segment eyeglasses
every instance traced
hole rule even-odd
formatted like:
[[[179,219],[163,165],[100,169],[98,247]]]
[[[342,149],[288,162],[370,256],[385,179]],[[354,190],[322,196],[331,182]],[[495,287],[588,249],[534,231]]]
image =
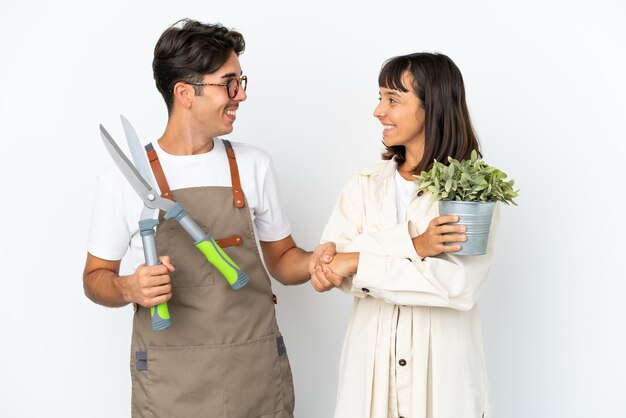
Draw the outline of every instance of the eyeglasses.
[[[228,97],[232,99],[232,98],[236,97],[239,91],[239,87],[241,86],[245,92],[247,85],[247,76],[244,75],[239,78],[233,78],[224,83],[219,84],[215,83],[202,83],[184,82],[194,86],[213,86],[226,87],[227,91]]]

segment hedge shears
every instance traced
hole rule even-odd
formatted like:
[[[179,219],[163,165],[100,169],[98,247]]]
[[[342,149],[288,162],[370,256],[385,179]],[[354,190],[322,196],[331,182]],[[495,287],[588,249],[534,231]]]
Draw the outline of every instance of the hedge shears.
[[[146,265],[151,266],[160,264],[156,247],[155,234],[155,228],[160,222],[152,217],[155,209],[164,211],[164,219],[168,220],[175,219],[192,238],[196,247],[204,254],[206,258],[226,279],[233,289],[237,290],[242,288],[249,282],[249,278],[223,250],[209,233],[205,233],[186,212],[180,204],[159,196],[152,184],[152,175],[142,146],[131,124],[121,115],[122,122],[130,149],[135,165],[130,162],[104,127],[100,124],[100,131],[105,147],[124,176],[142,200],[144,204],[139,222],[140,233],[142,240]],[[168,310],[167,303],[163,303],[151,308],[152,330],[163,330],[171,327],[171,318]]]

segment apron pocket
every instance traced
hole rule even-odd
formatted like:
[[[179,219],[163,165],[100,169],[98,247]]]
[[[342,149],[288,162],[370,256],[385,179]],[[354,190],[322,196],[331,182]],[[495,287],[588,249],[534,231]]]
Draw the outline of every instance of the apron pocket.
[[[215,346],[171,347],[155,347],[147,349],[147,370],[132,370],[135,388],[145,391],[147,415],[154,418],[236,418],[271,417],[277,412],[285,410],[289,412],[293,411],[293,389],[289,365],[286,353],[279,355],[276,334],[261,339],[243,343]],[[134,392],[133,397],[139,402],[144,397]],[[137,409],[142,409],[140,404],[136,404]]]
[[[276,335],[272,335],[258,340],[226,346],[224,350],[224,377],[225,417],[231,418],[272,416],[276,412],[283,410],[283,405],[281,381],[281,367],[278,353]]]
[[[189,418],[193,417],[214,418],[224,418],[224,388],[222,380],[223,361],[221,348],[217,347],[159,347],[148,349],[148,365],[147,370],[135,373],[140,377],[144,377],[148,383],[145,387],[147,398],[147,407],[154,418]]]

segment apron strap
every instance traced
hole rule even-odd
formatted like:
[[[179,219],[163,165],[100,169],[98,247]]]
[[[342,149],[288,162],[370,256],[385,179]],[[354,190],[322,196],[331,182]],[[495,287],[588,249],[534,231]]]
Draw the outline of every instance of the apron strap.
[[[232,186],[233,194],[233,199],[235,207],[239,208],[243,208],[245,206],[245,202],[243,192],[241,186],[240,178],[237,164],[236,157],[231,144],[229,140],[223,140],[222,140],[224,144],[226,152],[228,156],[228,161],[230,169]]]
[[[166,179],[161,165],[157,154],[152,144],[148,142],[145,147],[150,164],[154,175],[158,185],[161,192],[161,197],[172,200],[171,191]]]
[[[234,205],[238,208],[242,208],[245,206],[245,202],[240,180],[236,157],[231,144],[229,140],[223,140],[228,158],[228,161],[230,170]],[[172,200],[171,191],[166,179],[161,165],[158,156],[151,143],[147,143],[145,147],[151,167],[160,190],[162,197]]]

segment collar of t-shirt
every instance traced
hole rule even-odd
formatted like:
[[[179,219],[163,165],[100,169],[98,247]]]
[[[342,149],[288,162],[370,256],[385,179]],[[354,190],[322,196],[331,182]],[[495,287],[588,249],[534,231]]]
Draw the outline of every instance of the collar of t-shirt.
[[[408,208],[410,202],[417,192],[417,187],[413,181],[404,179],[396,169],[394,179],[395,177],[396,191],[397,217],[398,223],[402,223],[406,221]]]

